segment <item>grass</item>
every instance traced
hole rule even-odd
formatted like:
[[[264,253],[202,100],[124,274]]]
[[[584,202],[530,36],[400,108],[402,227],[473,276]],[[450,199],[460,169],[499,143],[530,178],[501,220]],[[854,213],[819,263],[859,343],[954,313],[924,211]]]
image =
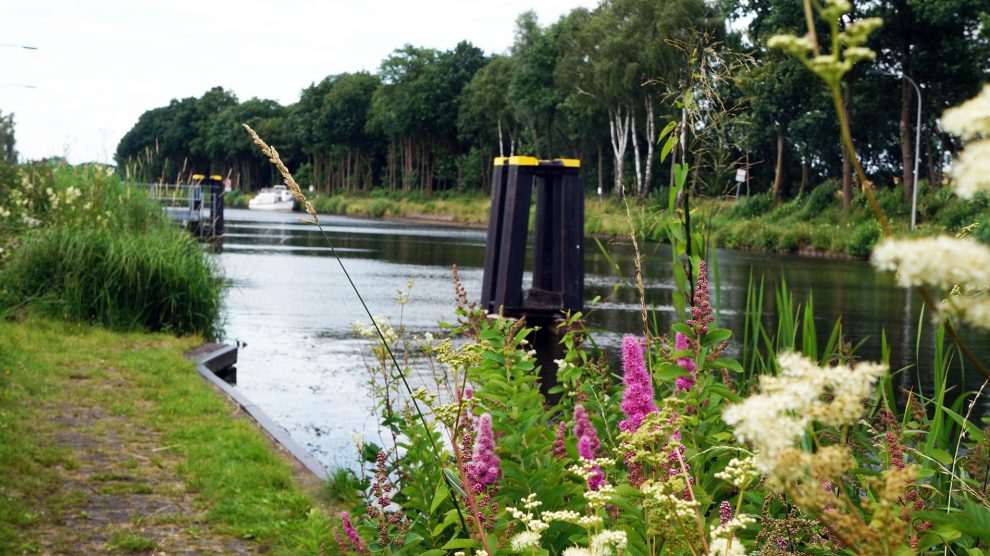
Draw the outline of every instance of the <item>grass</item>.
[[[287,463],[274,454],[266,437],[246,418],[231,417],[236,413],[179,353],[198,342],[197,338],[110,332],[99,328],[29,317],[19,322],[0,322],[0,469],[0,553],[62,550],[144,552],[162,543],[188,542],[169,551],[215,547],[247,542],[278,554],[316,554],[320,541],[332,543],[327,517],[312,509],[316,502],[297,485]],[[130,514],[127,519],[106,522],[107,505]],[[125,399],[135,410],[115,415],[110,409]],[[178,512],[152,512],[154,504],[177,506]],[[177,538],[164,534],[176,530]]]

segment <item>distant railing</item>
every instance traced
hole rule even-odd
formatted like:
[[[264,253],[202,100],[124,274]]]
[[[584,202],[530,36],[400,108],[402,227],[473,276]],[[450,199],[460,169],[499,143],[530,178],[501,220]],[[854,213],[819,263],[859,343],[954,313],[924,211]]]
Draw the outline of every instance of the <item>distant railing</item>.
[[[160,205],[169,219],[187,229],[197,237],[207,239],[222,238],[224,231],[224,186],[220,184],[168,184],[154,183],[145,185],[151,198]]]

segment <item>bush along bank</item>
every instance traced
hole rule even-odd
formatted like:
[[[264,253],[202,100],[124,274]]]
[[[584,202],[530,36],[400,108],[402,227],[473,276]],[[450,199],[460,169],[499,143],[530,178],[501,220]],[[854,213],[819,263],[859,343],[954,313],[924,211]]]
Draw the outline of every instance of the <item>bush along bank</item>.
[[[716,242],[720,247],[769,251],[866,258],[882,234],[862,194],[856,196],[849,210],[842,210],[838,184],[826,182],[810,192],[774,206],[768,192],[733,202],[713,202],[703,206],[709,211],[709,220]],[[969,227],[975,238],[990,242],[990,203],[985,195],[979,195],[970,202],[961,202],[949,188],[931,189],[922,181],[918,205],[918,225],[914,233],[910,231],[910,205],[903,202],[900,189],[877,190],[878,201],[891,220],[896,234],[927,236],[941,232],[958,233]]]
[[[0,183],[0,299],[0,314],[26,308],[55,317],[102,324],[118,330],[168,331],[181,334],[197,332],[211,338],[218,334],[223,283],[215,263],[191,235],[170,222],[142,188],[132,187],[102,166],[72,168],[63,164],[37,163],[18,167],[13,177]]]

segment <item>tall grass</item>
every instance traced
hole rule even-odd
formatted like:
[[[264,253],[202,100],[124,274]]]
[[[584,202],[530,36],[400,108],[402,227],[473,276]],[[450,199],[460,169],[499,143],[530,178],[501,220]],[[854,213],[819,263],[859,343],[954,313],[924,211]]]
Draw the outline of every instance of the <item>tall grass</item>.
[[[47,314],[75,320],[99,323],[112,329],[166,331],[182,334],[200,332],[208,336],[216,336],[219,318],[222,283],[200,246],[179,229],[155,228],[144,234],[123,234],[105,228],[51,227],[31,234],[13,255],[3,273],[9,296],[28,301]]]

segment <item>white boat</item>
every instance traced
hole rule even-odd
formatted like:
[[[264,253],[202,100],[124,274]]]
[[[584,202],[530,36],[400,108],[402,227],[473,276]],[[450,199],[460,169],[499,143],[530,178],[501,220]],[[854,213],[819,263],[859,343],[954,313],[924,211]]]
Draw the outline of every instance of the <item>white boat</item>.
[[[285,185],[277,185],[273,187],[260,190],[258,194],[248,202],[248,208],[256,210],[268,210],[289,211],[293,210],[295,200],[292,194]]]

